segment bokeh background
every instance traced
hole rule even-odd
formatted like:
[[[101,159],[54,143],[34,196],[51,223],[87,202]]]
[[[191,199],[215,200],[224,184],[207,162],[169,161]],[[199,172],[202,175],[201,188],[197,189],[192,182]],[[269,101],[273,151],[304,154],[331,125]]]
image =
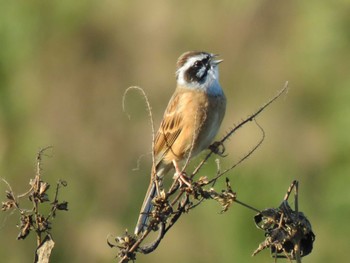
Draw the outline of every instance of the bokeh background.
[[[51,262],[115,262],[116,251],[106,245],[107,234],[122,234],[127,227],[132,232],[149,178],[150,155],[137,160],[151,149],[151,128],[144,101],[137,92],[131,92],[126,99],[127,115],[122,109],[122,97],[126,88],[137,84],[145,90],[152,105],[154,119],[157,127],[175,86],[175,62],[180,54],[189,50],[202,50],[219,53],[224,60],[220,67],[220,78],[228,100],[227,112],[220,135],[257,109],[280,89],[288,79],[291,89],[258,118],[266,133],[265,142],[256,153],[229,174],[232,185],[240,200],[259,208],[278,206],[292,180],[300,181],[300,206],[312,223],[316,238],[313,253],[304,258],[302,262],[345,262],[350,241],[349,215],[350,186],[350,2],[345,0],[329,1],[228,0],[224,1],[125,1],[117,0],[57,1],[20,0],[1,1],[0,16],[0,175],[10,183],[17,194],[28,189],[29,178],[34,176],[36,152],[42,147],[54,145],[43,163],[44,179],[53,184],[59,179],[68,180],[68,187],[62,190],[60,198],[69,201],[69,212],[59,213],[53,224],[53,236],[56,242]],[[226,214],[219,214],[220,206],[210,200],[181,219],[154,253],[146,256],[140,255],[137,262],[273,262],[267,250],[252,259],[251,254],[265,237],[253,224],[254,213],[236,204]],[[0,262],[31,262],[35,245],[34,235],[23,241],[16,241],[18,214],[0,213]],[[249,124],[234,135],[226,145],[228,156],[221,160],[222,167],[228,167],[249,151],[262,136],[255,124]],[[211,159],[202,175],[215,174],[215,161]],[[5,198],[6,185],[0,182],[1,197]]]

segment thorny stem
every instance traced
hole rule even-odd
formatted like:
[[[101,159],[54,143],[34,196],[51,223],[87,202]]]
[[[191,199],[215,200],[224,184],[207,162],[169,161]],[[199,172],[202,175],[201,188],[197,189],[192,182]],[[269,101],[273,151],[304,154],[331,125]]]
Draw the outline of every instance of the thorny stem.
[[[208,182],[208,184],[213,183],[214,183],[221,177],[228,172],[236,167],[240,164],[250,156],[260,147],[263,142],[265,138],[265,133],[261,126],[259,125],[255,119],[254,119],[256,124],[260,129],[262,133],[262,136],[260,140],[246,155],[233,165],[222,172],[221,172],[216,176]]]
[[[66,182],[64,181],[59,180],[56,185],[56,189],[55,193],[54,200],[51,204],[53,204],[53,207],[52,205],[51,210],[49,214],[47,215],[46,220],[48,220],[52,217],[54,217],[54,215],[57,209],[58,197],[59,189],[61,185],[66,186]]]
[[[296,253],[295,254],[296,263],[302,263],[300,253],[300,240],[297,245],[296,243],[294,249]]]
[[[154,150],[153,151],[155,144],[155,133],[154,122],[151,107],[147,96],[144,90],[141,88],[137,86],[132,86],[128,88],[127,88],[124,93],[122,103],[122,107],[124,112],[126,111],[125,104],[125,99],[128,92],[133,89],[138,90],[142,95],[146,103],[147,108],[149,115],[152,132],[152,174],[156,174],[156,170]],[[130,118],[129,114],[128,117]]]
[[[295,210],[296,214],[300,213],[298,211],[298,181],[294,181],[295,189]]]
[[[296,215],[300,214],[299,213],[298,206],[298,181],[295,180],[293,183],[293,184],[295,188],[295,197],[294,195],[295,209]],[[301,263],[300,248],[300,239],[297,244],[296,243],[294,248],[295,252],[295,256],[296,260],[297,263]]]
[[[257,111],[253,114],[243,121],[228,133],[220,142],[222,143],[228,139],[233,133],[244,125],[248,122],[253,120],[266,108],[277,99],[287,90],[288,86],[288,81],[286,81],[284,87],[269,101],[265,104]]]
[[[299,184],[297,180],[294,180],[288,190],[284,198],[284,201],[287,201],[294,187],[294,198],[295,212],[297,216],[299,214],[298,205],[298,184]],[[299,241],[294,247],[296,263],[301,263],[300,248],[300,239]]]
[[[284,87],[280,90],[278,92],[275,96],[266,103],[257,111],[253,114],[251,115],[236,126],[225,136],[218,142],[222,145],[231,135],[248,122],[252,121],[253,120],[264,110],[272,103],[279,98],[282,94],[288,90],[288,81],[286,81]],[[214,152],[212,149],[207,155],[200,163],[196,168],[191,175],[192,179],[194,175],[198,173],[198,172],[204,164],[211,156]]]
[[[40,149],[37,155],[37,166],[36,175],[34,180],[35,185],[34,189],[37,189],[37,192],[40,188],[40,184],[41,170],[42,170],[41,166],[42,156],[47,149],[52,148],[52,146],[47,146],[47,147]],[[42,241],[42,237],[41,232],[39,229],[39,211],[38,200],[35,199],[37,198],[33,198],[34,212],[35,216],[36,230],[37,246],[38,248]],[[33,187],[30,189],[33,190]]]

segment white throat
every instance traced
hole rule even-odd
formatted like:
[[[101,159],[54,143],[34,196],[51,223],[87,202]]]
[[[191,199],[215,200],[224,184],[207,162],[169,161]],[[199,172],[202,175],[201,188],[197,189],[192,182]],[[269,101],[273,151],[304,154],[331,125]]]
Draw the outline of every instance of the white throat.
[[[208,75],[206,77],[205,81],[202,83],[194,82],[190,82],[186,81],[184,75],[186,71],[193,63],[196,59],[192,58],[186,62],[184,66],[180,68],[177,72],[177,84],[191,89],[206,91],[209,95],[213,95],[214,96],[223,94],[223,91],[219,83],[219,75],[218,68],[216,65],[211,67],[208,71]]]

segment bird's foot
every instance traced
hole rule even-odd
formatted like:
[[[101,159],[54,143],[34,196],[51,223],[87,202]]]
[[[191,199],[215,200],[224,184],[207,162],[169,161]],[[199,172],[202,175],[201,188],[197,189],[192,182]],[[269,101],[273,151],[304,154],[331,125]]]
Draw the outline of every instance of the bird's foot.
[[[192,188],[191,178],[189,178],[185,172],[180,170],[180,169],[176,161],[174,159],[173,162],[175,168],[176,174],[175,172],[174,179],[179,181],[180,188],[184,185],[185,185],[190,188]]]

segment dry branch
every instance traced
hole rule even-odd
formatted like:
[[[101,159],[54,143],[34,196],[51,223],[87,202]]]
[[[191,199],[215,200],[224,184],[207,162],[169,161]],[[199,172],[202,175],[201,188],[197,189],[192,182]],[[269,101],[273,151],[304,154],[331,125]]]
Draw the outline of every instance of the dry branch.
[[[233,202],[237,202],[253,209],[252,207],[237,200],[237,194],[232,191],[228,178],[226,182],[226,190],[218,191],[213,188],[216,181],[229,171],[236,167],[250,156],[262,143],[265,137],[264,129],[256,122],[256,118],[268,107],[284,93],[288,91],[288,82],[286,82],[283,88],[272,98],[255,112],[242,121],[232,129],[219,141],[211,145],[209,149],[210,151],[188,177],[191,185],[181,184],[175,179],[169,189],[161,189],[153,201],[153,209],[149,215],[150,219],[147,229],[139,236],[130,235],[127,231],[123,236],[115,237],[113,242],[108,241],[108,244],[112,247],[118,248],[120,261],[119,262],[135,261],[137,252],[146,254],[150,253],[156,249],[166,234],[175,224],[180,219],[183,214],[188,212],[196,207],[206,199],[212,199],[218,201],[222,207],[222,212],[226,211]],[[240,128],[251,121],[255,121],[262,134],[261,138],[253,148],[242,158],[237,163],[222,171],[218,170],[216,176],[210,179],[205,176],[201,176],[197,181],[194,176],[198,174],[205,163],[214,153],[220,156],[224,156],[225,147],[224,142]],[[126,94],[131,89],[137,89],[142,93],[146,102],[151,121],[152,129],[152,150],[154,146],[154,127],[150,104],[144,91],[138,87],[131,87],[126,90]],[[155,240],[146,245],[143,243],[151,231],[158,231],[158,235]],[[125,110],[125,94],[122,102]],[[212,185],[210,189],[206,189],[208,185]],[[154,164],[154,155],[152,155],[152,160]]]
[[[42,179],[42,158],[45,154],[45,151],[53,147],[49,146],[39,150],[36,159],[36,173],[33,179],[29,181],[30,188],[25,192],[16,196],[10,184],[3,178],[0,179],[7,185],[8,190],[6,190],[6,201],[2,201],[2,211],[8,211],[10,210],[18,212],[19,216],[20,226],[19,224],[20,231],[17,237],[18,240],[24,240],[30,233],[35,232],[37,243],[37,248],[35,252],[35,258],[34,262],[42,263],[49,262],[50,255],[54,245],[51,235],[52,224],[52,220],[56,215],[57,211],[61,210],[66,211],[68,210],[68,202],[65,201],[61,202],[58,200],[59,190],[62,186],[67,186],[67,182],[59,180],[57,183],[53,201],[49,203],[50,199],[48,193],[50,186],[51,185]],[[32,208],[23,208],[21,202],[24,198],[29,199],[32,205]],[[45,204],[50,207],[50,212],[46,215],[41,212],[42,209]],[[46,236],[42,238],[44,234]]]

